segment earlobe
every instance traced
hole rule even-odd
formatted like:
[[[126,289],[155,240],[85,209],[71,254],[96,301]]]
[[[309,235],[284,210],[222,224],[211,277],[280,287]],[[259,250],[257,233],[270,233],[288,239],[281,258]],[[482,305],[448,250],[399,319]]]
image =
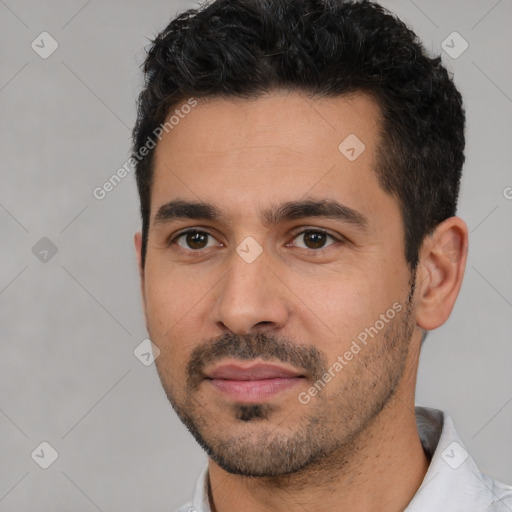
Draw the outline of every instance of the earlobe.
[[[458,217],[451,217],[438,225],[432,235],[425,238],[421,249],[416,284],[417,289],[416,320],[418,326],[426,330],[432,330],[442,325],[448,318],[452,310],[461,287],[467,258],[468,242],[468,231],[465,222]]]

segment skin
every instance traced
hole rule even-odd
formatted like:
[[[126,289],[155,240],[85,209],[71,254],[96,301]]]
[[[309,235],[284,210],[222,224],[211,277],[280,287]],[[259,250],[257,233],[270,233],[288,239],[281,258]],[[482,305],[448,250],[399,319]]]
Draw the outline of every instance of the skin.
[[[420,486],[429,464],[421,446],[414,416],[414,394],[422,333],[444,324],[451,312],[462,282],[466,260],[468,236],[466,224],[457,216],[446,220],[423,243],[415,275],[405,261],[403,224],[397,199],[381,190],[374,172],[380,113],[373,99],[362,93],[333,98],[311,98],[296,92],[276,91],[254,100],[213,99],[200,103],[157,144],[151,198],[151,219],[145,268],[141,267],[141,233],[135,235],[146,324],[151,339],[161,352],[155,362],[163,387],[173,407],[209,454],[210,504],[212,511],[243,510],[249,512],[302,510],[403,511]],[[195,354],[197,376],[221,362],[271,361],[297,370],[295,355],[303,354],[305,377],[295,386],[263,400],[250,411],[217,390],[207,380],[191,380],[191,360]],[[301,218],[266,226],[259,213],[271,205],[299,199],[333,199],[361,213],[369,220],[366,231],[342,220],[321,217]],[[402,308],[306,405],[297,399],[315,383],[318,373],[329,367],[350,348],[352,341],[398,302]],[[160,207],[175,199],[210,202],[222,211],[223,220],[180,219],[158,224],[154,219]],[[349,161],[337,148],[349,134],[355,134],[367,147],[355,161]],[[211,235],[202,246],[188,244],[185,236],[169,246],[166,241],[190,226]],[[249,264],[235,249],[250,235],[263,251]],[[328,237],[318,248],[301,233],[305,228],[325,230],[344,244]],[[249,359],[245,350],[251,347],[255,351]],[[262,343],[255,343],[257,333],[264,337]]]

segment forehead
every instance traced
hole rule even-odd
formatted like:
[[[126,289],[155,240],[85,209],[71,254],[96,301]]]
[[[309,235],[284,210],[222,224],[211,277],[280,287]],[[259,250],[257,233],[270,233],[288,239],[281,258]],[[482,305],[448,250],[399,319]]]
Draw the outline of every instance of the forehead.
[[[380,123],[380,110],[375,101],[367,94],[358,93],[330,98],[322,97],[309,97],[304,93],[285,91],[276,91],[255,99],[219,98],[198,101],[196,106],[185,110],[186,102],[168,113],[168,119],[172,118],[173,125],[164,136],[164,143],[159,143],[156,152],[156,166],[159,162],[159,157],[164,157],[168,163],[175,159],[164,150],[172,148],[180,150],[179,159],[186,155],[190,163],[199,160],[205,155],[224,157],[221,153],[230,152],[242,152],[249,148],[282,153],[289,151],[295,155],[286,155],[286,162],[305,157],[318,161],[326,151],[337,159],[339,152],[339,145],[348,135],[355,135],[370,146],[376,138]],[[371,147],[364,160],[369,161],[372,155]]]
[[[371,210],[376,200],[396,202],[380,189],[374,169],[376,149],[379,139],[380,111],[375,101],[369,96],[361,93],[332,98],[312,98],[302,93],[281,91],[255,99],[214,98],[181,112],[179,106],[170,115],[176,114],[172,130],[164,134],[155,151],[151,206],[153,216],[161,206],[176,197],[215,204],[228,215],[240,216],[259,205],[274,204],[311,197],[337,200],[346,205]]]

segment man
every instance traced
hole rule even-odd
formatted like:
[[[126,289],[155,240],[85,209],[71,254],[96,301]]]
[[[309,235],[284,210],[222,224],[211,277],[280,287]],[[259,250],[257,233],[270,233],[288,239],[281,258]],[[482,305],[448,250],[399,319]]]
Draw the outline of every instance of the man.
[[[165,392],[177,414],[210,457],[191,501],[179,510],[220,512],[307,511],[456,511],[512,510],[512,489],[481,473],[465,450],[448,414],[413,405],[420,346],[427,332],[442,325],[450,315],[463,280],[469,232],[463,220],[455,216],[464,151],[464,114],[461,97],[439,59],[428,57],[412,31],[378,4],[337,0],[220,0],[179,16],[157,36],[145,62],[146,85],[139,99],[139,114],[134,133],[134,154],[141,203],[142,231],[135,235],[147,329],[159,353],[155,363]]]

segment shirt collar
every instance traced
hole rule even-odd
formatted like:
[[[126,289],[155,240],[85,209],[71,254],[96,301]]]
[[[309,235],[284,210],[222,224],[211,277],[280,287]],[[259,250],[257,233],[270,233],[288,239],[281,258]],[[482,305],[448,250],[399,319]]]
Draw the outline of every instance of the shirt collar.
[[[445,510],[467,512],[507,511],[512,512],[512,487],[501,483],[482,473],[471,456],[466,449],[455,428],[452,418],[447,414],[435,409],[420,407],[416,407],[416,416],[419,434],[422,444],[427,455],[433,451],[433,455],[428,470],[420,487],[406,509],[406,512],[420,512]]]
[[[428,470],[420,487],[404,512],[437,512],[441,510],[457,512],[512,512],[512,487],[501,483],[480,472],[474,461],[467,451],[457,433],[453,421],[449,415],[439,410],[417,406],[415,410],[419,436],[424,450],[431,461]],[[184,507],[178,511],[197,512],[211,512],[208,495],[208,465],[202,470],[196,485],[192,504]]]

